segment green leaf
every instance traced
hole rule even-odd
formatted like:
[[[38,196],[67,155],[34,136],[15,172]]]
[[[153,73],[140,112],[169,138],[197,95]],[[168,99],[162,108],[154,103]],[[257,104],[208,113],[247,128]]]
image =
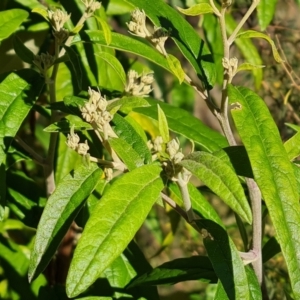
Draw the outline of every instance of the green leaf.
[[[169,137],[169,130],[167,120],[165,115],[163,111],[160,107],[158,103],[157,105],[158,115],[158,123],[159,131],[164,143],[168,143],[170,138]]]
[[[113,120],[113,122],[115,126],[113,128],[116,134],[122,139],[127,142],[138,155],[142,160],[142,164],[147,164],[151,162],[152,160],[152,156],[150,151],[148,148],[146,143],[141,137],[135,130],[130,123],[119,115],[115,113]],[[138,163],[141,163],[140,159]]]
[[[249,70],[252,71],[258,69],[264,68],[266,66],[262,65],[255,65],[248,63],[243,63],[239,65],[236,72],[237,73],[241,71]]]
[[[177,7],[178,10],[185,15],[192,16],[196,16],[209,13],[213,13],[214,12],[212,6],[208,3],[199,3],[192,6],[187,9],[183,9],[179,7]]]
[[[124,255],[125,254],[121,254],[120,256],[115,259],[112,263],[103,273],[105,277],[109,282],[110,286],[121,289],[120,290],[120,292],[115,292],[114,295],[115,298],[120,298],[123,296],[128,296],[128,294],[122,293],[121,290],[122,289],[135,277],[136,273],[135,271],[128,260]]]
[[[48,13],[46,8],[44,7],[39,7],[41,6],[33,8],[31,12],[34,13],[36,13],[43,17],[46,21],[49,21]]]
[[[116,76],[118,76],[125,88],[126,82],[126,75],[124,69],[122,65],[117,58],[109,53],[105,52],[95,52],[95,56],[102,60],[114,71]],[[101,79],[100,77],[100,81],[101,83]]]
[[[249,285],[250,295],[250,299],[253,300],[261,300],[262,298],[261,288],[258,282],[257,277],[252,267],[248,265],[244,267],[245,268]]]
[[[193,256],[188,258],[181,258],[169,261],[142,275],[134,279],[126,288],[130,288],[136,286],[143,286],[169,284],[173,284],[184,281],[191,280],[200,280],[205,282],[216,283],[218,279],[214,271],[211,263],[208,257],[202,256]]]
[[[275,14],[276,8],[277,0],[260,0],[260,1],[257,7],[257,11],[258,21],[260,26],[260,30],[263,31],[264,31],[273,19]]]
[[[157,199],[163,187],[163,183],[160,177],[161,168],[154,165],[146,165],[125,174],[119,179],[115,181],[96,206],[92,215],[88,221],[75,251],[73,259],[68,274],[66,288],[68,297],[74,297],[87,289],[100,275],[122,252],[126,247],[142,224],[154,203]]]
[[[173,74],[173,70],[171,69],[169,64],[166,58],[153,47],[131,37],[112,32],[112,40],[109,47],[113,48],[117,50],[124,51],[138,55],[145,58],[150,61],[160,66],[168,71]],[[94,31],[88,30],[81,34],[81,41],[77,35],[72,43],[75,43],[80,41],[93,42],[107,47],[103,31]]]
[[[297,183],[297,190],[299,197],[300,195],[300,168],[298,164],[299,162],[297,163],[292,163],[292,165],[296,179]]]
[[[224,228],[210,220],[204,219],[195,221],[198,227],[201,228],[201,232],[206,250],[216,274],[221,281],[227,295],[230,300],[241,300],[250,299],[249,287],[244,265],[234,244],[229,237]]]
[[[284,147],[287,153],[288,157],[291,161],[298,157],[300,154],[300,132],[297,132],[297,133],[284,143]]]
[[[29,15],[30,14],[26,11],[22,9],[9,9],[11,10],[1,11],[0,14],[0,42],[8,37],[13,33],[16,32],[20,25],[26,20]]]
[[[29,112],[36,98],[39,94],[43,85],[43,81],[38,73],[32,70],[27,69],[14,73],[9,74],[0,84],[0,99],[1,97],[0,106],[0,148],[5,152],[0,153],[0,165],[4,159],[4,154],[8,149],[12,139],[16,134],[25,118]]]
[[[121,99],[115,100],[111,102],[109,101],[108,103],[107,110],[110,111],[114,108],[117,107],[119,107],[119,111],[121,111],[123,113],[127,114],[133,110],[134,108],[141,107],[149,106],[149,104],[145,98],[133,96],[128,96],[130,97],[122,97]]]
[[[231,104],[235,104],[236,108],[231,110],[231,113],[238,132],[246,148],[252,167],[254,178],[260,189],[266,204],[275,229],[277,234],[277,238],[281,246],[283,254],[285,258],[291,281],[293,291],[296,298],[300,297],[299,273],[300,265],[300,241],[299,236],[300,228],[299,201],[297,190],[297,185],[293,169],[283,145],[276,125],[267,107],[262,99],[249,89],[241,87],[234,87],[230,85],[228,89],[229,100]]]
[[[69,57],[69,61],[72,67],[78,86],[79,90],[81,90],[82,86],[82,72],[80,64],[80,61],[76,52],[70,47],[64,46],[64,48]]]
[[[181,64],[179,60],[177,58],[170,54],[168,54],[167,59],[168,64],[170,69],[174,75],[178,78],[180,84],[184,81],[185,77],[185,73],[181,66]]]
[[[37,233],[30,261],[29,272],[28,270],[29,281],[31,281],[45,269],[58,247],[78,212],[84,203],[84,201],[90,194],[96,186],[100,179],[102,172],[96,164],[91,164],[89,168],[83,165],[66,176],[59,184],[48,200],[37,229]]]
[[[76,116],[72,115],[70,115],[65,118],[48,126],[43,130],[46,132],[62,132],[69,133],[72,127],[76,130],[92,130],[93,128],[90,123],[88,123],[84,121],[80,118]]]
[[[34,103],[36,98],[39,94],[43,85],[43,80],[37,72],[28,69],[9,74],[0,84],[0,163],[0,184],[1,188],[0,199],[0,222],[4,216],[5,194],[5,190],[6,182],[4,172],[5,174],[5,166],[6,154],[13,139],[14,138]]]
[[[23,42],[19,39],[17,35],[15,35],[13,39],[13,46],[16,53],[23,61],[31,65],[34,59],[34,53],[25,46]]]
[[[109,143],[112,148],[116,153],[120,159],[124,162],[129,171],[133,170],[138,167],[142,166],[144,164],[143,160],[139,155],[131,146],[131,145],[121,138],[109,138]]]
[[[237,38],[262,38],[266,40],[271,45],[274,59],[279,63],[282,63],[283,61],[280,56],[278,52],[275,44],[271,38],[267,35],[257,31],[252,30],[249,30],[242,32],[237,35]]]
[[[252,42],[251,40],[246,39],[240,40],[242,39],[237,39],[236,38],[235,43],[241,52],[247,62],[253,65],[262,65],[262,60],[257,48]],[[225,16],[227,33],[230,35],[234,30],[236,28],[237,24],[232,15],[230,14],[226,14]],[[261,85],[261,84],[263,77],[263,70],[260,68],[256,69],[253,69],[252,72],[254,76],[255,80],[255,86],[257,90]]]
[[[127,115],[124,119],[130,124],[135,131],[142,139],[146,144],[146,145],[147,147],[147,142],[148,140],[147,136],[145,132],[139,123],[134,118],[129,115]],[[148,149],[150,154],[152,154],[151,153],[148,147],[146,148]],[[149,157],[150,160],[150,155]],[[152,159],[151,157],[151,159],[150,162]]]
[[[109,46],[111,42],[112,38],[111,35],[111,31],[109,26],[105,20],[104,20],[100,17],[96,15],[94,15],[94,16],[102,28],[102,29],[107,46]]]
[[[198,178],[215,193],[234,211],[250,224],[252,221],[252,213],[243,189],[236,174],[231,167],[225,162],[212,154],[205,152],[195,152],[179,163]]]
[[[207,88],[211,88],[214,86],[216,78],[216,72],[211,53],[206,45],[195,30],[177,11],[161,0],[146,1],[142,0],[125,0],[129,3],[144,10],[146,14],[157,27],[161,27],[171,31],[170,36],[174,41],[187,60],[189,61],[199,77],[204,83]]]
[[[133,110],[137,112],[143,114],[157,120],[158,111],[157,113],[157,106],[158,102],[165,114],[168,122],[169,129],[176,133],[180,134],[193,141],[204,149],[211,152],[214,151],[219,150],[220,148],[228,146],[227,140],[219,133],[213,130],[205,125],[198,119],[194,117],[189,113],[182,109],[174,107],[165,103],[148,98],[146,99],[151,106],[143,108],[137,108]]]

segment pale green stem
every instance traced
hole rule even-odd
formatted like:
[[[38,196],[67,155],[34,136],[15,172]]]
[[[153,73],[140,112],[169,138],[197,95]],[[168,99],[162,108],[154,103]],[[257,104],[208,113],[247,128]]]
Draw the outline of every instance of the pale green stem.
[[[260,285],[262,284],[262,269],[261,246],[262,233],[261,206],[261,196],[259,188],[253,179],[246,178],[246,183],[249,191],[253,218],[253,241],[252,250],[245,254],[244,252],[241,256],[245,261],[249,260],[252,264]],[[229,77],[225,70],[223,81],[222,92],[221,111],[217,115],[217,117],[230,146],[235,146],[236,142],[229,122],[228,111],[228,100],[227,87],[229,83]],[[254,0],[254,1],[247,12],[238,25],[232,34],[229,39],[227,39],[225,15],[226,11],[226,7],[221,9],[221,14],[219,18],[224,50],[224,58],[230,60],[230,55],[229,50],[231,45],[235,39],[237,34],[246,21],[259,3],[259,0]]]
[[[183,179],[182,177],[182,173],[181,172],[177,175],[177,179],[176,183],[178,186],[180,190],[182,196],[183,202],[187,215],[187,219],[190,224],[195,218],[194,215],[192,208],[190,197],[188,189],[188,182]]]

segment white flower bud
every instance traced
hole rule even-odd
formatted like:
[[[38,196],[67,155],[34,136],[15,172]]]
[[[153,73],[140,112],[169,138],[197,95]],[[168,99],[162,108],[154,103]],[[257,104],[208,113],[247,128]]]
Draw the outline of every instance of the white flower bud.
[[[77,150],[78,154],[82,155],[86,155],[89,149],[89,147],[86,139],[85,143],[79,143],[78,146]]]

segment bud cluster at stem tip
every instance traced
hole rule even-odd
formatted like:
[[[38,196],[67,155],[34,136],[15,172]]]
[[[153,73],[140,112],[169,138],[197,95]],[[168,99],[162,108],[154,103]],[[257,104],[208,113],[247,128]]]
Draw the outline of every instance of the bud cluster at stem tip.
[[[66,143],[69,148],[75,151],[79,154],[84,156],[88,154],[89,147],[86,139],[85,143],[79,143],[80,139],[78,135],[74,132],[74,127],[71,127],[70,134],[68,134]]]
[[[128,80],[127,84],[125,88],[125,92],[130,95],[137,96],[148,96],[148,95],[152,90],[151,84],[154,82],[153,73],[151,73],[140,75],[135,71],[131,69],[128,73]]]
[[[154,32],[151,34],[148,30],[146,26],[146,15],[144,11],[137,8],[131,13],[131,21],[128,23],[126,23],[128,27],[130,33],[139,37],[148,39],[156,48],[157,50],[165,56],[167,56],[167,54],[164,45],[166,41],[170,34],[171,33],[167,30],[163,28],[154,26]]]
[[[107,104],[107,100],[103,97],[102,97],[100,92],[93,90],[89,87],[89,88],[88,92],[90,97],[89,98],[88,102],[82,107],[80,109],[82,113],[83,118],[89,123],[93,123],[94,122],[98,127],[98,128],[102,130],[104,125],[112,120],[112,115],[106,110]]]

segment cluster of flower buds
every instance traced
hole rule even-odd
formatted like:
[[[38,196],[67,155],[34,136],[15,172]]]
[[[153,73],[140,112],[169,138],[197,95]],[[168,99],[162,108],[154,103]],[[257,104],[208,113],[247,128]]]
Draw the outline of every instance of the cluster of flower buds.
[[[144,10],[135,9],[131,14],[131,21],[128,23],[126,23],[129,29],[132,34],[143,38],[147,38],[151,37],[151,35],[146,26],[146,16]]]
[[[165,171],[168,177],[173,181],[177,181],[178,174],[183,171],[183,167],[178,164],[184,157],[184,155],[181,151],[180,149],[180,145],[178,139],[174,139],[167,143],[167,146],[166,151],[169,155],[169,160],[168,160],[163,163]]]
[[[166,151],[169,155],[170,156],[170,160],[175,164],[177,164],[184,158],[184,154],[182,153],[180,149],[180,145],[178,139],[172,139],[171,141],[167,143],[167,146]]]
[[[154,82],[153,73],[151,73],[140,75],[135,71],[131,69],[128,73],[128,80],[127,84],[125,88],[125,92],[130,95],[137,96],[148,96],[148,95],[152,90],[151,84]]]
[[[74,131],[74,127],[71,127],[70,134],[68,134],[66,143],[69,148],[75,151],[79,154],[83,156],[86,156],[88,153],[89,147],[86,139],[85,143],[78,143],[80,142],[80,138],[79,137]]]
[[[54,56],[53,56],[48,53],[42,53],[41,55],[37,55],[34,57],[33,64],[36,65],[40,72],[43,77],[47,78],[47,72],[49,68],[53,65],[55,60]]]
[[[169,36],[169,31],[166,30],[162,28],[154,27],[154,32],[152,33],[149,32],[146,26],[146,15],[144,11],[145,10],[139,10],[137,7],[131,14],[131,21],[128,23],[126,23],[131,34],[136,35],[136,36],[148,39],[156,48],[161,53],[166,56],[167,54],[164,47],[165,42]]]
[[[69,13],[69,15],[65,12],[59,9],[58,9],[54,11],[50,10],[48,10],[48,18],[51,24],[54,31],[56,32],[60,32],[63,27],[68,20],[69,20],[71,15]]]
[[[84,5],[86,9],[85,8],[85,12],[88,16],[88,17],[92,16],[95,11],[101,7],[101,3],[94,0],[81,0],[81,1]]]
[[[102,97],[100,92],[93,90],[89,87],[89,88],[88,92],[90,97],[87,103],[82,107],[80,109],[82,113],[83,118],[89,123],[95,123],[98,127],[101,131],[102,130],[104,125],[112,120],[112,115],[106,110],[107,106],[107,100],[103,97]]]
[[[232,79],[235,75],[237,71],[238,65],[238,59],[234,57],[234,58],[227,59],[229,58],[223,58],[222,60],[222,64],[226,73],[227,73],[229,78],[229,82],[231,82]]]

